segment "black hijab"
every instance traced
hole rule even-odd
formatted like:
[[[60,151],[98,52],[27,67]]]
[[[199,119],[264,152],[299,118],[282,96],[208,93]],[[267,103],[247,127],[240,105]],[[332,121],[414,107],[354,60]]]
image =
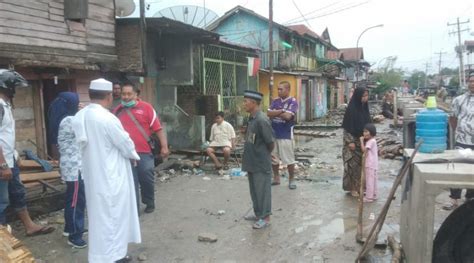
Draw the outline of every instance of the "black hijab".
[[[368,123],[372,122],[368,106],[368,103],[362,103],[362,98],[367,89],[363,88],[356,88],[350,101],[345,113],[342,125],[346,132],[348,132],[354,136],[354,137],[359,138],[363,133],[364,126]]]

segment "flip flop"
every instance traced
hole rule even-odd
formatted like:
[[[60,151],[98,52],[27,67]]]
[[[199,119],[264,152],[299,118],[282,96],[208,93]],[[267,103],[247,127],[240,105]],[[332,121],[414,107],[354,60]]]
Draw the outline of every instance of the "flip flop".
[[[265,221],[266,220],[260,219],[252,226],[254,230],[255,229],[262,229],[267,227],[271,224],[270,223]]]
[[[41,235],[45,235],[51,233],[55,231],[55,228],[51,226],[43,226],[41,229],[29,234],[27,232],[26,236],[31,237]]]

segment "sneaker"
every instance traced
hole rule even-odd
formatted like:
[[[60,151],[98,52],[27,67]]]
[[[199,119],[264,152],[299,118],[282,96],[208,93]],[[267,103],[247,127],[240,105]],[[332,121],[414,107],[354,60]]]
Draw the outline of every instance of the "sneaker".
[[[155,206],[153,205],[147,205],[144,211],[146,213],[153,213],[155,209]]]
[[[70,233],[66,232],[64,232],[61,234],[65,237],[69,237]]]
[[[81,249],[87,247],[87,242],[85,241],[81,238],[80,238],[73,240],[70,238],[68,240],[68,244],[74,248]]]

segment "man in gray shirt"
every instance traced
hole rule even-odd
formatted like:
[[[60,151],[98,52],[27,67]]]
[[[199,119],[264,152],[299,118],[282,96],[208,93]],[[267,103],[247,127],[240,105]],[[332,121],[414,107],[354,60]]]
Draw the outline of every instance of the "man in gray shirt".
[[[244,109],[251,115],[249,120],[245,138],[244,151],[242,165],[242,170],[248,172],[249,185],[251,197],[253,204],[253,208],[255,215],[246,215],[245,220],[255,220],[254,229],[261,229],[269,226],[271,211],[271,189],[272,171],[271,154],[274,148],[274,136],[270,121],[266,115],[260,110],[260,103],[264,95],[254,91],[245,91],[244,96]]]
[[[468,91],[465,93],[455,98],[452,103],[452,115],[450,118],[451,127],[455,128],[455,142],[456,140],[455,149],[470,149],[474,150],[474,73],[470,73],[468,81]],[[451,210],[458,207],[458,200],[461,199],[461,195],[462,189],[450,189],[451,195],[450,193],[451,202],[442,208],[446,210]],[[474,189],[466,189],[465,200],[474,199]]]

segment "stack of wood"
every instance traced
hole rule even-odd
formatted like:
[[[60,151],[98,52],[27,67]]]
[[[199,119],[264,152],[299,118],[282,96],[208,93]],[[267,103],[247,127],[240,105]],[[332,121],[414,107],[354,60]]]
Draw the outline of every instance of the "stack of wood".
[[[20,178],[23,183],[28,190],[29,191],[35,188],[48,188],[57,191],[59,191],[56,186],[62,183],[61,182],[60,175],[58,169],[58,161],[50,161],[49,163],[53,166],[54,170],[50,172],[44,172],[43,167],[34,160],[19,160]]]
[[[36,262],[31,252],[23,245],[21,241],[12,236],[9,230],[5,226],[0,226],[0,262],[11,263],[31,263]]]
[[[382,137],[376,137],[377,144],[379,152],[379,156],[385,159],[393,159],[397,156],[403,156],[403,148],[402,143],[394,139],[389,138],[381,136]]]
[[[301,135],[310,136],[318,138],[321,138],[334,136],[337,134],[334,132],[326,132],[320,131],[302,130],[294,130],[294,134],[297,135]]]

